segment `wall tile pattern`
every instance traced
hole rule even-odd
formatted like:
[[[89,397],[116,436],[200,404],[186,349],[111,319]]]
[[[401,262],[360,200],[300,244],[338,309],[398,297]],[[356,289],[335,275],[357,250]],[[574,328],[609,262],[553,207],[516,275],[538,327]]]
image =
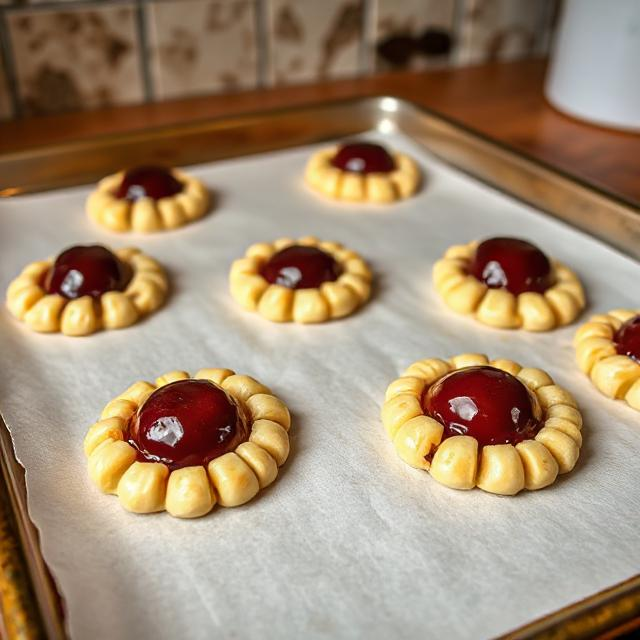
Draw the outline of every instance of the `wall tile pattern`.
[[[471,64],[491,60],[511,60],[536,56],[544,53],[544,44],[548,44],[547,36],[552,15],[552,7],[550,2],[530,2],[530,0],[470,0],[464,5],[460,34],[460,54],[458,59],[460,64]]]
[[[374,67],[379,70],[393,70],[399,67],[415,70],[446,66],[451,62],[455,44],[454,40],[456,9],[456,0],[405,0],[401,2],[394,0],[379,0],[374,7]],[[449,38],[449,47],[425,46],[420,47],[420,38],[426,38],[425,34],[433,39],[435,33]],[[386,51],[385,44],[394,43],[400,48],[394,60],[390,60],[384,55]],[[407,39],[403,50],[401,39]],[[407,56],[405,62],[403,54]]]
[[[148,55],[150,60],[154,97],[160,99],[181,97],[187,95],[236,91],[257,86],[257,51],[255,3],[250,0],[182,0],[178,2],[157,2],[145,5],[149,30],[149,42]]]
[[[13,113],[9,88],[4,62],[2,57],[0,54],[0,119],[7,119],[11,117]]]
[[[84,7],[64,7],[60,9],[10,13],[7,17],[19,101],[25,114],[37,114],[140,102],[144,97],[141,80],[140,45],[137,37],[135,6],[129,3],[118,3],[113,5]]]
[[[358,76],[397,69],[421,69],[543,56],[548,49],[558,0],[0,0],[0,119],[244,90],[262,86],[276,86]]]
[[[270,55],[267,76],[271,84],[287,84],[358,75],[361,69],[360,61],[364,22],[364,0],[345,0],[322,2],[315,0],[272,0],[268,3],[267,28],[267,44]]]

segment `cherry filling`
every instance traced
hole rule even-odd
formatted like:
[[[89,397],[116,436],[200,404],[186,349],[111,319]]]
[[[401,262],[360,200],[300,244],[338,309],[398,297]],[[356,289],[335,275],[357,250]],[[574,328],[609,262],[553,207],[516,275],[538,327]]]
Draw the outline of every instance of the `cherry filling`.
[[[171,172],[165,168],[153,166],[143,166],[130,169],[126,172],[120,185],[115,193],[117,198],[133,201],[143,197],[147,197],[157,200],[180,193],[183,189],[183,184],[175,178]]]
[[[373,143],[358,142],[342,145],[331,161],[332,165],[344,171],[359,173],[387,173],[395,170],[396,166],[394,160],[384,147]]]
[[[541,427],[539,407],[526,386],[511,374],[489,366],[474,366],[450,373],[442,378],[429,388],[423,397],[422,404],[426,414],[442,423],[444,427],[443,439],[457,435],[468,435],[477,439],[479,446],[510,443],[514,444],[534,437]]]
[[[624,323],[616,333],[613,340],[616,344],[616,349],[618,354],[625,355],[640,363],[640,315],[636,315]]]
[[[335,281],[340,275],[342,271],[340,266],[331,255],[315,247],[293,245],[274,254],[262,268],[261,274],[270,284],[277,284],[292,289],[318,288],[323,282]]]
[[[476,252],[469,269],[471,274],[490,288],[505,288],[515,295],[525,292],[543,292],[553,285],[552,269],[548,258],[534,245],[526,241],[514,238],[500,237],[486,240],[477,247]]]
[[[209,381],[189,379],[173,382],[153,392],[129,422],[129,443],[138,450],[138,461],[162,462],[172,469],[206,464],[213,459],[234,450],[238,444],[247,440],[250,434],[247,420],[235,403],[222,388]]]
[[[96,298],[109,291],[121,291],[125,289],[132,276],[131,268],[105,247],[98,245],[85,246],[77,245],[66,250],[57,257],[53,265],[44,276],[43,287],[48,294],[59,294],[68,299],[73,299],[88,295]]]

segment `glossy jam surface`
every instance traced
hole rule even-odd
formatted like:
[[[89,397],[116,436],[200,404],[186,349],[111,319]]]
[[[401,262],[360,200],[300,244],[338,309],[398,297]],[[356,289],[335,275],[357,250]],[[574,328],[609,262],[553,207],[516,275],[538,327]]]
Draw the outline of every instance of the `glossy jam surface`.
[[[105,247],[98,245],[84,246],[78,245],[67,249],[57,257],[54,263],[44,277],[43,287],[48,294],[59,294],[68,299],[73,299],[88,295],[96,298],[108,291],[121,291],[125,289],[132,276],[131,268]]]
[[[171,469],[206,464],[211,460],[235,449],[237,445],[249,438],[250,430],[247,421],[233,400],[219,387],[210,381],[189,379],[174,382],[155,390],[132,418],[129,427],[129,441],[138,451],[138,459],[142,461],[163,462]]]
[[[442,378],[429,388],[423,397],[423,409],[425,413],[443,424],[444,430],[443,438],[459,435],[468,435],[476,438],[480,446],[509,443],[514,444],[533,437],[541,427],[535,402],[526,386],[511,374],[486,366],[476,366],[453,372]]]
[[[479,245],[469,268],[470,273],[479,280],[483,281],[489,288],[505,288],[515,295],[525,292],[543,292],[553,285],[553,276],[550,261],[536,246],[526,241],[514,238],[499,237],[486,240]]]
[[[115,194],[117,198],[133,201],[143,197],[148,197],[156,200],[174,195],[183,191],[183,184],[175,178],[171,172],[165,168],[153,166],[144,166],[131,169],[126,172],[120,185]]]
[[[261,274],[270,284],[276,284],[293,289],[318,288],[323,282],[335,281],[340,275],[342,271],[337,261],[329,254],[317,248],[298,245],[293,245],[274,254],[262,268]]]
[[[613,340],[616,344],[616,349],[619,354],[628,356],[640,363],[640,315],[636,315],[624,323],[616,333]]]
[[[332,165],[344,171],[359,173],[387,173],[395,170],[396,166],[394,160],[384,147],[372,143],[359,142],[342,145],[331,161]]]

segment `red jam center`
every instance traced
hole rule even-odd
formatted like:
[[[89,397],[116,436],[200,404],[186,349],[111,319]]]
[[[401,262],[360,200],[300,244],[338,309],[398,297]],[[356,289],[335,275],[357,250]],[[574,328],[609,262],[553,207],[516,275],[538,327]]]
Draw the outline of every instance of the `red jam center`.
[[[165,168],[152,166],[144,166],[128,170],[125,174],[122,181],[115,194],[117,198],[133,201],[143,197],[147,197],[157,200],[175,195],[183,190],[183,184],[175,178],[171,172]]]
[[[386,149],[378,144],[361,142],[346,144],[340,147],[337,153],[331,160],[332,165],[344,171],[359,173],[387,173],[395,170],[396,166],[393,159]]]
[[[109,291],[121,291],[125,289],[132,276],[130,267],[115,256],[111,251],[100,245],[85,246],[77,245],[66,250],[57,257],[53,265],[45,275],[43,286],[48,294],[59,294],[68,299],[73,299],[88,295],[96,298]]]
[[[499,238],[487,239],[479,245],[470,266],[470,273],[479,280],[483,282],[490,288],[505,288],[515,295],[525,292],[543,292],[553,285],[553,281],[551,265],[547,257],[534,245],[526,241],[514,238]]]
[[[298,245],[293,245],[274,254],[263,267],[261,271],[262,276],[271,284],[277,284],[292,289],[318,288],[324,282],[334,281],[341,275],[341,269],[338,263],[332,256],[318,248]]]
[[[235,403],[222,388],[207,380],[181,380],[169,384],[153,392],[131,420],[129,427],[129,441],[138,451],[138,460],[164,463],[171,469],[207,464],[211,460],[235,449],[237,445],[249,438],[249,429],[247,422]]]
[[[423,397],[423,408],[424,412],[444,425],[443,439],[457,435],[468,435],[477,439],[479,446],[510,443],[514,444],[533,437],[542,426],[536,415],[537,411],[535,402],[526,386],[511,374],[488,366],[475,366],[453,372],[442,378],[429,388]]]
[[[636,315],[623,324],[613,337],[616,344],[616,349],[619,354],[628,356],[640,363],[640,315]]]

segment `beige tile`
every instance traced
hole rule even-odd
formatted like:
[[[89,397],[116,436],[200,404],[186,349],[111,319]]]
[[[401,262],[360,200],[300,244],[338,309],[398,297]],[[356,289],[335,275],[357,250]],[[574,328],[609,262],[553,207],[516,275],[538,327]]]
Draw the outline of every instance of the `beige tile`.
[[[453,32],[454,28],[455,0],[378,0],[374,3],[373,16],[373,39],[371,55],[376,70],[405,69],[416,70],[446,66],[451,58],[451,53],[442,53],[443,43],[449,41],[452,51],[454,44]],[[424,35],[425,43],[421,46],[419,40]]]
[[[19,10],[8,14],[8,23],[15,62],[19,95],[25,113],[37,114],[140,102],[144,96],[139,57],[134,5],[120,3],[112,6],[81,6],[55,10]]]
[[[464,65],[497,60],[512,60],[542,55],[547,44],[551,18],[555,4],[553,0],[466,0],[463,10],[460,33],[459,63]]]
[[[155,98],[171,98],[189,95],[233,91],[257,86],[256,33],[255,4],[252,0],[171,0],[147,5],[152,76]]]
[[[7,78],[2,56],[0,54],[0,120],[11,118],[13,114]]]
[[[267,6],[267,36],[269,48],[268,80],[273,84],[302,83],[331,78],[354,76],[360,73],[363,29],[363,0],[270,0]]]

